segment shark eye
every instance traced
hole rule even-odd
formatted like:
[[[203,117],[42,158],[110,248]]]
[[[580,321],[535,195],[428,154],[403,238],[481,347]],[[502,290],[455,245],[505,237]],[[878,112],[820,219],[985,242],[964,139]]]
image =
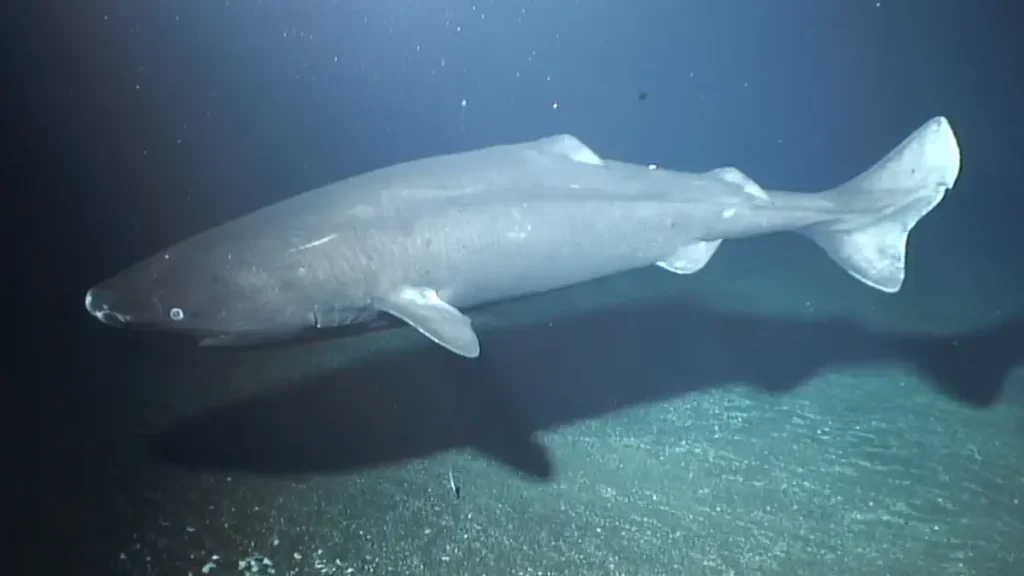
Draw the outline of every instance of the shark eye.
[[[180,321],[184,319],[184,312],[179,308],[172,308],[169,312],[169,316],[171,320],[176,321]]]

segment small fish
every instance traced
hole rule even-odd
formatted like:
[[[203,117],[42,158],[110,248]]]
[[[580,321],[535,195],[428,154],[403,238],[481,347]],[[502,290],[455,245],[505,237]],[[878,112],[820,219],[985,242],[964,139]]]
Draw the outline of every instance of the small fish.
[[[450,465],[448,472],[449,487],[455,499],[458,500],[461,498],[461,489],[460,485],[456,482],[453,471],[453,469]]]

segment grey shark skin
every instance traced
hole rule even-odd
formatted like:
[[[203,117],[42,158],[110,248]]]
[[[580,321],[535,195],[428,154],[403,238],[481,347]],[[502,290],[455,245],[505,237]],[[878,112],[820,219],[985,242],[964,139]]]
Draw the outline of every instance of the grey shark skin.
[[[723,240],[790,230],[801,232],[819,244],[841,267],[865,284],[886,292],[897,292],[903,283],[906,240],[910,229],[940,201],[959,175],[961,153],[948,121],[939,116],[927,122],[868,171],[832,190],[814,194],[765,190],[734,167],[693,174],[603,159],[569,134],[407,162],[346,179],[277,203],[189,238],[133,266],[88,291],[85,308],[103,323],[193,334],[205,345],[240,345],[342,326],[367,325],[386,313],[404,321],[435,342],[464,357],[478,357],[481,345],[464,310],[478,305],[543,292],[654,264],[679,275],[700,271]]]

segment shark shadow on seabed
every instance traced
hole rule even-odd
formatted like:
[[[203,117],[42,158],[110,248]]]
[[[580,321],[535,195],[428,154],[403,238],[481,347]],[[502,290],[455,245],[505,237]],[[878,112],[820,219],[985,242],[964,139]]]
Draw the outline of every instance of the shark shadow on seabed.
[[[844,320],[798,321],[717,311],[687,303],[654,304],[639,302],[560,321],[489,332],[486,353],[471,361],[426,344],[399,355],[322,374],[272,393],[208,410],[165,427],[152,437],[152,448],[162,461],[188,469],[242,471],[272,474],[337,474],[392,464],[470,446],[533,478],[553,478],[554,460],[538,439],[539,432],[634,407],[681,398],[691,393],[739,383],[772,393],[787,393],[822,372],[895,363],[911,367],[944,394],[978,408],[991,407],[1000,396],[1012,369],[1024,362],[1024,320],[948,337],[883,336]]]

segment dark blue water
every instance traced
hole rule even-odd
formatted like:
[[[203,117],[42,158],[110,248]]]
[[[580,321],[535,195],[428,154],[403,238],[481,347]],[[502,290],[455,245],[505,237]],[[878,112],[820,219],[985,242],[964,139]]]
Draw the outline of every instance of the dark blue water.
[[[17,510],[27,516],[23,537],[75,574],[518,574],[995,575],[1024,574],[1024,312],[1020,184],[1022,80],[1009,8],[960,2],[379,1],[293,2],[96,2],[23,10],[12,54],[8,150],[18,252],[14,379],[19,464]],[[474,313],[486,354],[474,363],[458,359],[406,328],[350,339],[257,350],[199,350],[188,341],[104,328],[80,310],[86,287],[170,243],[303,190],[399,161],[568,132],[604,157],[694,171],[736,165],[765,188],[810,191],[828,189],[866,169],[929,117],[948,116],[964,153],[961,176],[944,201],[910,235],[905,288],[890,296],[855,282],[803,237],[784,235],[726,243],[702,272],[682,278],[654,268]]]

